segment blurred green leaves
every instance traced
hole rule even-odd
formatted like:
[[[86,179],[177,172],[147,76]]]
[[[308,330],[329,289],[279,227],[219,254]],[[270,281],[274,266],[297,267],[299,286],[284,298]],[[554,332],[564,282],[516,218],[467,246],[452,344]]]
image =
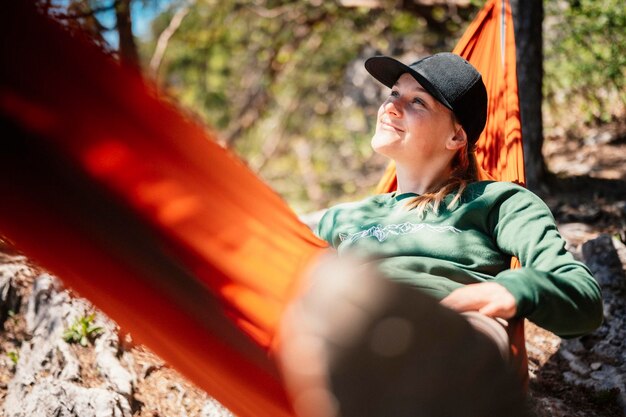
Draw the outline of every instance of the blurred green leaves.
[[[306,211],[324,207],[342,197],[353,198],[370,191],[379,178],[384,161],[372,157],[369,143],[383,89],[365,74],[362,63],[367,56],[383,53],[412,59],[436,50],[450,50],[474,9],[428,8],[420,11],[396,9],[396,2],[385,1],[387,8],[344,7],[337,1],[197,0],[170,41],[158,77],[162,89],[176,97],[185,107],[193,109],[201,119],[219,132],[219,140],[234,150],[297,209]],[[173,10],[159,17],[153,24],[155,41],[174,15]],[[452,21],[453,26],[440,25],[434,33],[428,21]],[[154,48],[154,44],[142,45],[145,61]]]
[[[548,111],[553,113],[553,117],[567,123],[577,123],[594,124],[607,122],[620,115],[626,105],[626,9],[622,0],[564,0],[546,3],[546,19],[544,27],[545,47],[545,71],[544,94],[547,100]],[[568,115],[578,120],[567,120]]]
[[[95,313],[85,316],[83,316],[76,318],[73,324],[64,331],[63,336],[63,340],[68,343],[78,343],[84,347],[88,346],[89,342],[94,340],[98,336],[103,333],[103,328],[94,324],[95,317]]]

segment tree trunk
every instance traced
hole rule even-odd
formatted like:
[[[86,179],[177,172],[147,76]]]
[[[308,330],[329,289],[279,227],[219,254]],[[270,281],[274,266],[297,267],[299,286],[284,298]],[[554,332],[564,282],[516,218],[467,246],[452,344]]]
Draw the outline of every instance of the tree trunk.
[[[542,0],[511,0],[517,49],[517,67],[522,131],[524,144],[525,168],[528,189],[535,190],[540,188],[545,180],[546,169],[542,151],[543,140],[542,117],[542,88],[543,66],[542,29],[544,13]]]
[[[139,63],[137,48],[135,42],[132,31],[131,16],[130,4],[131,0],[119,0],[115,8],[117,24],[116,26],[119,38],[119,53],[121,62],[127,66],[138,67]]]

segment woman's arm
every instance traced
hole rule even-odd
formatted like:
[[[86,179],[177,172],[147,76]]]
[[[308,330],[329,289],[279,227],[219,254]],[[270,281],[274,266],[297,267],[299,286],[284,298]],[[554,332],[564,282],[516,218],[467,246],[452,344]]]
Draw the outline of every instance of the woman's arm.
[[[517,317],[526,317],[537,324],[563,337],[574,337],[593,331],[602,323],[603,313],[600,288],[587,267],[574,259],[566,249],[549,209],[537,196],[521,187],[500,184],[493,186],[506,188],[496,200],[490,212],[489,219],[495,242],[502,251],[517,257],[522,265],[519,269],[506,270],[497,275],[493,282],[470,285],[455,291],[441,302],[456,310],[478,310],[488,315],[506,318]]]

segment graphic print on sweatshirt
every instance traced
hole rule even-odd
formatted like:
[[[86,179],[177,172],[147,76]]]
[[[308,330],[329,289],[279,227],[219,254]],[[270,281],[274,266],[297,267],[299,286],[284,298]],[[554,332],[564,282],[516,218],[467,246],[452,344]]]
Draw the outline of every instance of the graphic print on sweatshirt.
[[[419,223],[405,222],[398,224],[392,224],[384,226],[379,224],[362,231],[350,234],[340,232],[339,237],[342,243],[347,243],[351,244],[356,242],[361,239],[371,237],[375,238],[381,243],[385,241],[391,236],[395,236],[418,233],[423,230],[427,231],[431,231],[439,233],[445,233],[447,232],[457,234],[462,231],[452,226],[435,226],[424,223]]]

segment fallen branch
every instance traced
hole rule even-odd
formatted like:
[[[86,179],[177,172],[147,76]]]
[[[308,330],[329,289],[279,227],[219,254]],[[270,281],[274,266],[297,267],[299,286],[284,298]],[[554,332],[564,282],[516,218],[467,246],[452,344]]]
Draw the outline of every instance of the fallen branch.
[[[189,12],[189,4],[186,4],[179,8],[176,12],[169,23],[166,29],[162,31],[157,41],[157,45],[149,64],[150,75],[151,74],[155,80],[158,76],[158,72],[168,45],[169,41],[181,24],[184,18]]]

